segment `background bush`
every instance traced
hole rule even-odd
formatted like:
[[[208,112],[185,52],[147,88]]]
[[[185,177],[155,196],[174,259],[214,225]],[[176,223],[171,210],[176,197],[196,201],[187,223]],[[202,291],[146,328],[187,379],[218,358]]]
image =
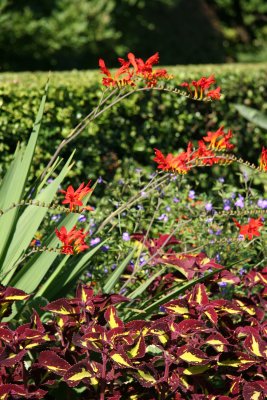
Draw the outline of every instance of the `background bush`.
[[[100,53],[114,65],[116,57],[130,50],[138,53],[141,57],[154,52],[156,48],[160,52],[163,64],[216,63],[231,61],[267,61],[266,43],[267,33],[266,25],[267,5],[266,0],[153,0],[48,0],[44,1],[28,0],[0,0],[0,70],[41,70],[54,69],[58,70],[94,68]]]
[[[138,165],[153,165],[153,148],[156,147],[165,152],[177,150],[185,146],[190,139],[197,139],[208,130],[217,130],[220,125],[225,125],[225,129],[232,129],[237,139],[238,155],[249,161],[257,163],[262,146],[266,144],[267,135],[265,131],[239,116],[233,105],[238,102],[267,112],[267,94],[266,85],[267,71],[266,64],[250,65],[240,65],[182,67],[167,68],[176,77],[170,84],[175,86],[183,81],[214,73],[224,95],[220,102],[204,103],[188,100],[173,94],[154,91],[131,96],[105,113],[85,130],[80,137],[60,153],[66,158],[76,145],[77,149],[76,165],[72,172],[72,182],[79,181],[90,178],[94,179],[100,175],[110,179],[123,161],[134,159]],[[41,138],[35,156],[35,172],[40,173],[59,143],[81,119],[95,106],[102,91],[101,77],[98,72],[74,72],[52,73],[45,114],[43,119]],[[48,77],[47,73],[0,74],[0,138],[1,148],[0,163],[3,168],[9,160],[18,141],[25,141],[29,136],[37,110],[44,84]]]

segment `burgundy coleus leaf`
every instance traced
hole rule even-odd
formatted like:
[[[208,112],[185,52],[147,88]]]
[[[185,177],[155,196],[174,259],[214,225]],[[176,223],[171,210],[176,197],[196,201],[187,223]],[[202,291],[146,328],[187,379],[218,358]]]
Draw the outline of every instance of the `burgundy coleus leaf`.
[[[45,341],[49,341],[50,339],[49,335],[45,333],[33,329],[25,328],[21,334],[19,336],[19,343],[23,342],[25,343],[21,344],[25,349],[29,349],[31,348],[39,345]],[[19,329],[19,327],[16,331],[17,334]]]
[[[142,358],[145,356],[146,350],[146,346],[144,338],[141,334],[137,339],[135,344],[127,349],[127,355],[128,355],[130,359],[135,359]]]
[[[218,310],[217,312],[219,313],[228,314],[238,314],[242,313],[242,311],[239,306],[230,301],[221,299],[217,299],[215,300],[211,300],[209,303],[210,306]]]
[[[52,302],[42,308],[43,310],[52,312],[53,313],[61,315],[67,315],[65,316],[79,314],[79,311],[77,307],[73,307],[68,300],[63,298]]]
[[[189,304],[195,305],[206,306],[209,302],[209,301],[204,284],[196,284],[193,289],[191,293],[189,294],[188,299]]]
[[[26,294],[25,292],[19,289],[11,287],[6,287],[8,288],[1,287],[0,290],[0,303],[3,301],[10,301],[12,302],[18,300],[28,300],[31,295]]]
[[[5,328],[0,328],[0,340],[4,341],[2,342],[11,343],[13,340],[14,332],[12,331],[7,327]]]
[[[139,367],[138,367],[136,372],[133,374],[138,381],[139,381],[142,386],[148,388],[152,387],[156,385],[158,380],[157,379],[155,375],[155,371],[147,366],[141,366]]]
[[[240,283],[240,278],[235,275],[229,271],[225,270],[221,272],[220,275],[219,281],[222,282],[229,284],[235,285]]]
[[[227,351],[227,345],[229,345],[229,343],[220,333],[217,333],[210,335],[205,341],[206,344],[210,345],[218,352],[223,352]]]
[[[4,384],[0,386],[0,399],[3,400],[7,400],[11,394],[12,398],[19,398],[16,396],[24,397],[27,395],[27,391],[25,390],[24,385],[10,384]]]
[[[166,313],[173,315],[187,315],[189,314],[189,310],[187,301],[184,299],[177,299],[179,300],[174,300],[164,304],[163,306]]]
[[[244,380],[241,375],[237,377],[238,376],[230,375],[229,374],[225,376],[232,381],[232,382],[230,386],[230,393],[233,395],[239,395],[244,385]]]
[[[260,357],[267,359],[267,345],[265,341],[261,339],[260,335],[256,335],[250,334],[252,335],[248,335],[244,342],[244,345],[245,349],[249,351],[253,356]]]
[[[93,289],[91,286],[79,284],[76,291],[76,300],[78,304],[83,306],[84,309],[92,315],[93,315],[95,311],[95,307],[93,303],[93,299],[94,293]]]
[[[106,308],[108,305],[121,303],[130,301],[131,300],[126,297],[118,294],[109,294],[111,295],[105,294],[100,294],[102,295],[98,295],[94,296],[92,300],[94,305],[99,308],[100,311]]]
[[[122,346],[119,346],[118,349],[114,350],[109,353],[109,357],[113,362],[114,367],[117,368],[135,368],[135,367],[130,359],[125,352]]]
[[[208,305],[208,306],[205,307],[203,311],[204,311],[204,313],[209,320],[215,325],[217,325],[218,321],[218,315],[214,308]]]
[[[238,351],[234,354],[238,357],[239,365],[238,370],[239,372],[244,371],[251,367],[255,366],[259,362],[255,358],[248,354],[243,352]]]
[[[23,349],[16,353],[13,349],[8,346],[6,346],[2,352],[1,350],[0,357],[0,366],[11,367],[13,366],[20,361],[21,361],[27,352],[27,350]]]
[[[96,332],[89,332],[82,336],[82,337],[78,334],[74,334],[72,340],[73,344],[79,347],[92,350],[98,352],[102,352],[103,348],[106,344],[106,340],[104,340],[104,336],[102,333]]]
[[[38,364],[43,367],[47,368],[50,371],[58,375],[63,376],[71,366],[70,364],[59,356],[53,351],[44,351],[42,352],[41,352],[38,360]]]
[[[91,380],[95,378],[95,374],[92,369],[89,363],[85,361],[83,361],[76,364],[70,368],[68,370],[65,374],[63,379],[70,387],[74,387],[78,385],[82,382],[87,385],[91,384]]]
[[[197,365],[201,365],[206,364],[210,362],[211,358],[208,358],[204,352],[196,348],[186,345],[183,346],[177,349],[176,355],[182,360],[190,364]]]
[[[110,305],[107,309],[104,315],[105,318],[109,325],[111,329],[119,327],[123,327],[124,324],[123,324],[122,320],[118,317],[116,308],[112,305]]]
[[[175,328],[176,332],[182,335],[190,333],[203,332],[204,332],[207,330],[205,325],[203,321],[191,319],[186,319],[188,320],[184,320],[177,324],[176,324]]]
[[[124,327],[120,327],[112,329],[106,333],[106,341],[113,346],[117,346],[115,345],[120,344],[132,345],[134,342],[135,335],[136,333],[125,329]]]
[[[193,278],[196,271],[192,268],[195,264],[196,257],[195,256],[187,255],[181,255],[169,254],[171,255],[165,254],[160,260],[161,263],[168,264],[173,266],[182,274],[189,280]]]
[[[263,387],[257,382],[246,382],[244,385],[242,395],[243,393],[243,399],[246,400],[262,400],[266,399],[265,395],[267,395],[267,391],[265,391]]]
[[[31,322],[31,328],[34,329],[38,330],[40,332],[45,332],[45,329],[38,314],[35,309],[32,309]]]

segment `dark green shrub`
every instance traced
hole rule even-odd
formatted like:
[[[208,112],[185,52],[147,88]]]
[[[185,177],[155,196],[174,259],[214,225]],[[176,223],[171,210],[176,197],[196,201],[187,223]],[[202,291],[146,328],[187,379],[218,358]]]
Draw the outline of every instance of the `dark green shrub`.
[[[204,104],[200,102],[188,101],[172,93],[152,92],[135,95],[113,107],[111,111],[105,113],[85,130],[80,137],[61,153],[66,158],[76,145],[78,150],[76,167],[72,170],[72,177],[76,177],[79,182],[88,177],[93,178],[103,174],[108,178],[112,177],[122,160],[132,158],[142,165],[152,164],[153,147],[163,148],[169,152],[184,146],[190,138],[197,138],[208,130],[216,130],[220,124],[232,129],[238,139],[239,156],[256,163],[262,146],[266,143],[266,131],[256,126],[239,116],[233,104],[244,104],[266,112],[267,94],[266,85],[267,71],[266,64],[241,65],[172,67],[168,69],[175,77],[171,84],[175,86],[184,81],[214,73],[218,83],[223,89],[223,98],[218,102]],[[91,111],[101,93],[99,88],[100,76],[98,72],[73,72],[52,73],[46,110],[42,125],[42,135],[35,157],[36,170],[40,172],[55,150],[57,145],[84,116]],[[29,135],[39,102],[41,92],[48,75],[47,73],[0,74],[0,135],[1,149],[0,162],[2,166],[6,164],[18,141],[25,141]]]

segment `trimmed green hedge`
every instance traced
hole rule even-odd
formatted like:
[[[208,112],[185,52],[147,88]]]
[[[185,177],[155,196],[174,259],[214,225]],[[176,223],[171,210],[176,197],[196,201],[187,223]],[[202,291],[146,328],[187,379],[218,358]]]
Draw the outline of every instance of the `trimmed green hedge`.
[[[173,151],[186,145],[189,139],[196,139],[208,130],[216,130],[222,123],[227,129],[231,128],[236,135],[239,148],[238,155],[256,163],[262,146],[267,143],[267,132],[253,125],[238,115],[232,104],[241,103],[267,112],[267,64],[252,65],[232,64],[213,66],[183,66],[167,68],[175,77],[173,84],[214,73],[224,95],[220,102],[203,103],[185,99],[171,93],[148,92],[132,96],[101,116],[97,121],[89,126],[77,140],[60,154],[65,157],[76,147],[76,165],[72,173],[79,181],[89,178],[93,179],[101,175],[110,178],[122,160],[132,158],[142,165],[152,165],[153,146],[166,151]],[[96,71],[74,72],[51,73],[51,81],[45,115],[42,126],[42,135],[35,158],[36,169],[40,172],[59,143],[70,131],[96,104],[102,90],[100,74]],[[48,73],[0,73],[0,165],[6,166],[18,141],[25,141],[30,133],[40,100],[43,87],[48,77]]]

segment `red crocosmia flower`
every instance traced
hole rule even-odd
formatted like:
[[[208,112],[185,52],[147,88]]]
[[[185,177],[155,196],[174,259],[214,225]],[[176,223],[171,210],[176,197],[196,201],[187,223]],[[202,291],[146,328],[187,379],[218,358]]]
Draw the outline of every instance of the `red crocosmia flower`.
[[[166,157],[164,156],[160,150],[154,148],[156,156],[153,160],[158,164],[158,169],[160,169],[171,172],[175,172],[181,174],[185,174],[194,166],[189,164],[190,161],[193,160],[192,154],[192,144],[191,141],[188,145],[187,151],[179,154],[175,156],[175,155],[169,153]]]
[[[62,203],[63,204],[69,204],[70,210],[74,211],[77,206],[83,206],[82,200],[88,193],[92,191],[91,187],[90,186],[91,181],[90,180],[86,186],[83,182],[75,192],[74,188],[70,185],[65,192],[65,190],[61,190],[61,192],[65,194],[65,198]],[[85,208],[88,209],[88,207]]]
[[[233,135],[232,136],[232,132],[230,129],[226,134],[223,130],[224,127],[220,127],[216,132],[207,132],[207,136],[203,137],[204,142],[209,142],[209,148],[215,150],[219,151],[230,150],[234,148],[234,145],[229,142]]]
[[[77,230],[75,225],[69,232],[68,232],[64,226],[59,229],[61,230],[55,229],[55,231],[56,235],[62,243],[63,245],[61,249],[61,253],[66,254],[77,254],[89,248],[89,247],[85,242],[84,240],[88,233],[83,233],[83,229]]]
[[[220,97],[220,87],[217,87],[217,88],[213,90],[209,90],[210,86],[216,82],[214,75],[212,75],[208,77],[203,77],[198,80],[194,80],[190,83],[186,82],[181,83],[180,86],[187,88],[191,96],[195,98],[200,100],[204,97],[209,97],[212,99],[219,99]]]
[[[215,153],[206,147],[205,143],[201,140],[202,141],[198,141],[198,147],[195,153],[195,159],[197,164],[210,166],[218,162],[218,157],[216,157]]]
[[[117,59],[122,66],[118,69],[113,78],[105,64],[104,60],[100,59],[99,64],[101,71],[106,77],[103,78],[102,82],[106,87],[112,86],[116,86],[120,87],[126,85],[135,86],[135,80],[140,78],[144,80],[148,88],[149,87],[155,86],[159,78],[165,79],[169,79],[172,77],[166,73],[168,72],[164,69],[153,70],[153,65],[159,62],[159,55],[157,52],[145,61],[140,58],[136,58],[133,53],[128,53],[128,60],[121,58]]]
[[[216,89],[208,91],[206,94],[206,97],[209,97],[214,100],[219,100],[221,96],[221,89],[222,88],[218,87]]]
[[[264,171],[267,171],[267,148],[264,148],[263,146],[261,155],[260,160],[260,169]]]
[[[132,75],[129,70],[130,62],[126,62],[122,59],[118,59],[122,66],[117,70],[113,78],[110,72],[106,66],[104,61],[103,59],[99,59],[99,66],[102,73],[108,77],[106,78],[104,77],[102,81],[103,85],[108,87],[113,86],[122,86],[129,85],[133,87],[134,83],[132,80]]]
[[[247,238],[251,241],[254,236],[260,236],[260,232],[258,231],[260,227],[264,226],[264,225],[261,220],[261,217],[260,217],[257,219],[250,218],[248,224],[242,225],[235,219],[233,219],[233,220],[235,224],[239,229],[240,230],[239,234],[245,237],[243,238]]]

